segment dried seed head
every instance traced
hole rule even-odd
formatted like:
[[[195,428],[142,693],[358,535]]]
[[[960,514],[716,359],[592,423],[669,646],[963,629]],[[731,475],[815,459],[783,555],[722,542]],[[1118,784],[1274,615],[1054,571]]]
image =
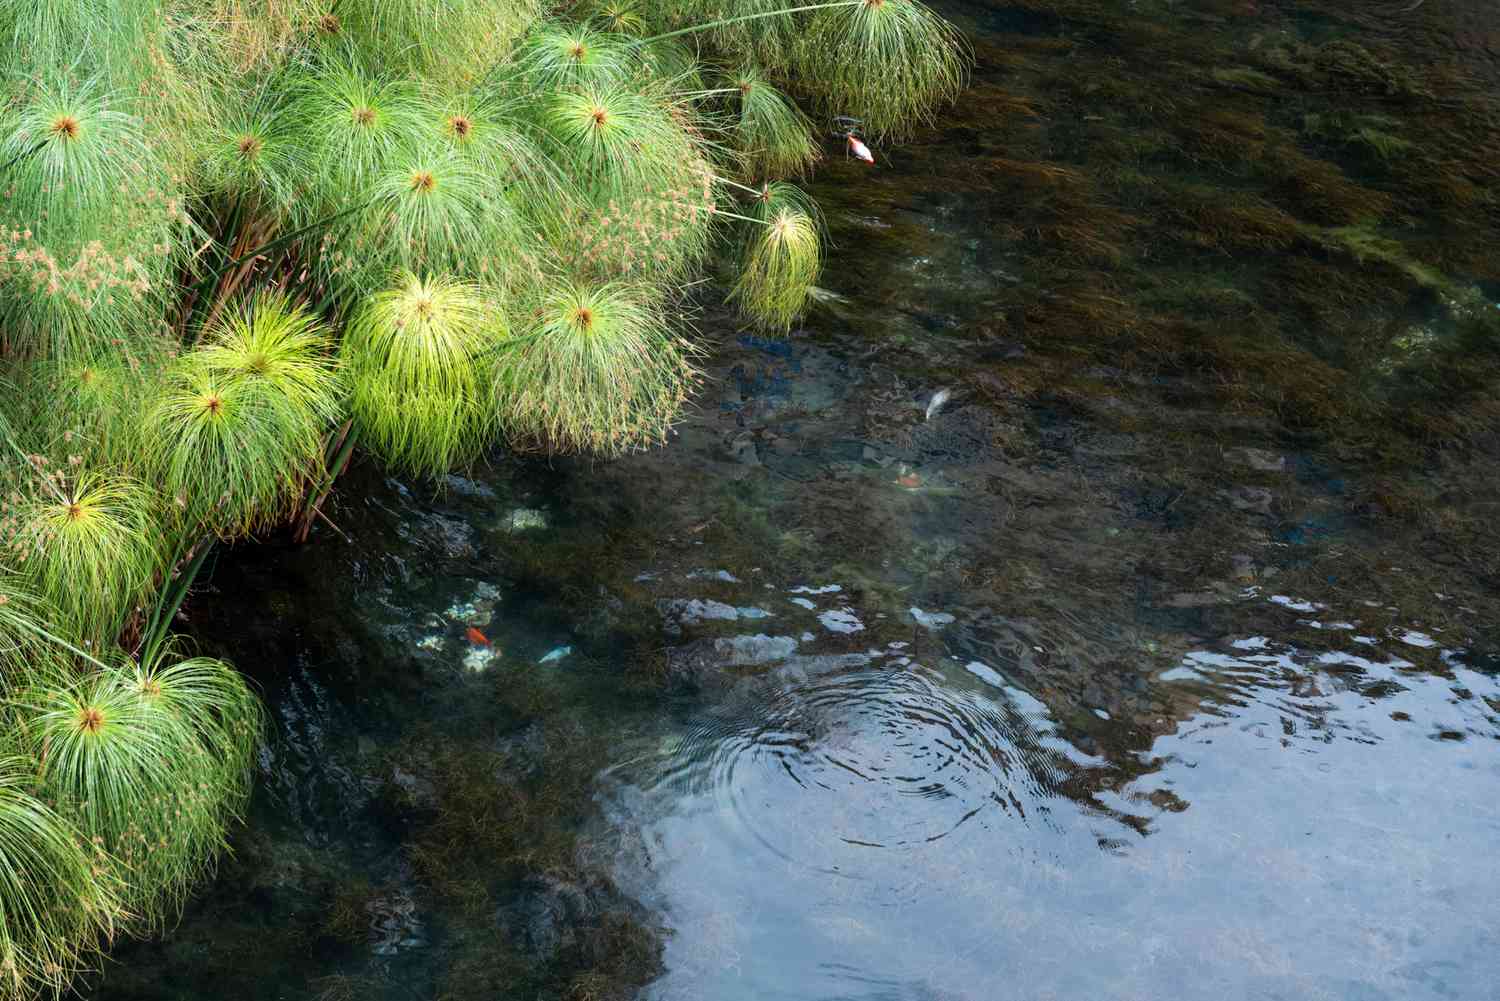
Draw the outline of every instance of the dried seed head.
[[[78,725],[81,730],[91,734],[96,733],[103,727],[105,720],[103,713],[97,707],[89,706],[81,709],[79,714]]]
[[[461,139],[467,138],[472,130],[472,123],[470,119],[462,115],[453,115],[448,120],[448,126],[454,135]]]
[[[256,158],[263,147],[262,141],[259,137],[249,134],[243,134],[238,138],[237,145],[238,152],[247,160],[252,160]]]
[[[67,114],[63,114],[55,117],[49,128],[50,133],[65,140],[74,140],[79,136],[81,127],[77,118]]]
[[[352,116],[354,121],[358,124],[364,126],[369,126],[375,121],[376,115],[375,110],[367,106],[361,106],[353,111]]]
[[[437,185],[436,177],[429,171],[419,170],[412,173],[409,186],[412,191],[423,193],[431,192]]]

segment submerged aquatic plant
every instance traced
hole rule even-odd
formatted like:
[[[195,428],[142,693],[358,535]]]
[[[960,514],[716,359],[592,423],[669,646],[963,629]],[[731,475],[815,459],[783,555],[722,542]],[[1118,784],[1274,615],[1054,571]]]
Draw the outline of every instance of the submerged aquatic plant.
[[[673,330],[659,295],[646,286],[614,282],[590,283],[558,278],[528,306],[529,325],[498,352],[494,388],[502,425],[515,437],[558,450],[579,450],[615,454],[661,442],[700,377],[692,362],[696,350]]]
[[[424,475],[437,475],[473,460],[485,442],[491,416],[484,397],[485,374],[504,330],[494,298],[477,285],[446,276],[423,278],[409,271],[397,274],[388,288],[371,296],[350,322],[341,350],[352,384],[351,408],[360,440],[392,467]]]

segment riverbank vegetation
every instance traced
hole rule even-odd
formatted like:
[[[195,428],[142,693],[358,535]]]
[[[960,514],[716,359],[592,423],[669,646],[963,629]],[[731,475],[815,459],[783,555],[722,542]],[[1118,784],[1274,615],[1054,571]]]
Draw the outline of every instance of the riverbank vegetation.
[[[432,478],[472,462],[489,446],[613,455],[661,443],[698,383],[690,291],[718,268],[745,323],[786,332],[805,307],[822,260],[823,225],[815,205],[788,180],[813,168],[836,121],[868,138],[899,138],[953,98],[965,79],[966,49],[954,30],[917,0],[847,0],[786,6],[761,0],[544,4],[534,0],[33,0],[0,4],[0,377],[0,713],[0,997],[61,993],[117,934],[159,928],[212,863],[248,793],[262,710],[242,677],[223,662],[192,656],[170,627],[212,545],[290,526],[304,539],[356,448],[403,474]]]

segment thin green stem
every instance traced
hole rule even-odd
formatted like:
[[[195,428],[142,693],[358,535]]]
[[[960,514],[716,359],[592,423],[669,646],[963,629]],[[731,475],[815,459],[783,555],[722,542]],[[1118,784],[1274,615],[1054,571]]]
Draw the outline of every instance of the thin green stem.
[[[740,87],[727,87],[696,91],[681,92],[673,96],[683,99],[694,99],[732,93],[741,93]]]
[[[45,145],[45,140],[38,142],[31,147],[17,154],[0,167],[1,174],[20,161],[27,158],[41,150]]]
[[[713,180],[719,183],[736,188],[758,198],[762,197],[764,193],[761,189],[757,189],[718,175],[714,175]]]
[[[625,48],[636,48],[656,42],[712,30],[754,20],[821,10],[860,6],[866,4],[870,0],[835,0],[835,2],[827,2],[753,13],[695,25],[626,43]]]
[[[101,668],[108,669],[109,665],[68,641],[46,629],[28,622],[17,621],[12,624],[16,627],[31,633],[49,642],[61,647]]]
[[[199,543],[199,547],[191,562],[180,572],[176,583],[169,589],[164,589],[158,601],[143,641],[140,661],[149,664],[159,651],[168,633],[172,619],[180,608],[213,546],[213,536],[205,536]]]
[[[314,518],[320,513],[322,505],[331,493],[337,479],[347,467],[357,442],[358,436],[353,425],[353,419],[344,422],[338,438],[330,444],[337,450],[330,455],[326,473],[316,490],[308,495],[309,505],[295,536],[297,542],[305,542],[309,534]]]
[[[771,225],[767,221],[715,208],[711,214],[748,222],[767,227]]]

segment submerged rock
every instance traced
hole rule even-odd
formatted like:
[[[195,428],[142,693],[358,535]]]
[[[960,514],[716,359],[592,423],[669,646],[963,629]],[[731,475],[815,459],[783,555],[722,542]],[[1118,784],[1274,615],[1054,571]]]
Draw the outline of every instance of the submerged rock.
[[[695,690],[705,690],[727,687],[734,682],[736,676],[727,668],[761,666],[783,661],[795,653],[799,641],[792,637],[757,634],[697,641],[668,649],[666,671],[667,681],[673,686]]]
[[[1262,449],[1247,447],[1226,449],[1223,454],[1225,460],[1231,463],[1246,466],[1256,471],[1262,472],[1279,473],[1287,471],[1288,463],[1284,456]]]
[[[465,669],[471,673],[482,673],[488,670],[502,658],[500,652],[489,646],[472,646],[465,654],[462,662]]]
[[[914,606],[908,609],[912,617],[917,623],[930,630],[936,630],[955,622],[955,616],[945,612],[927,612]]]
[[[821,613],[818,617],[821,624],[827,629],[833,632],[846,634],[865,630],[864,625],[849,608],[842,608]]]
[[[445,610],[444,615],[450,620],[470,626],[482,627],[489,624],[493,616],[493,611],[498,602],[500,591],[495,585],[480,581],[476,586],[470,599],[466,601],[453,604]]]
[[[527,508],[515,508],[501,519],[500,527],[504,531],[511,533],[545,530],[550,527],[550,520],[545,512],[537,509]]]
[[[706,621],[735,621],[743,619],[761,619],[770,617],[772,613],[756,607],[739,607],[708,599],[663,599],[656,604],[667,623],[668,631],[675,632],[683,626],[691,626]]]

